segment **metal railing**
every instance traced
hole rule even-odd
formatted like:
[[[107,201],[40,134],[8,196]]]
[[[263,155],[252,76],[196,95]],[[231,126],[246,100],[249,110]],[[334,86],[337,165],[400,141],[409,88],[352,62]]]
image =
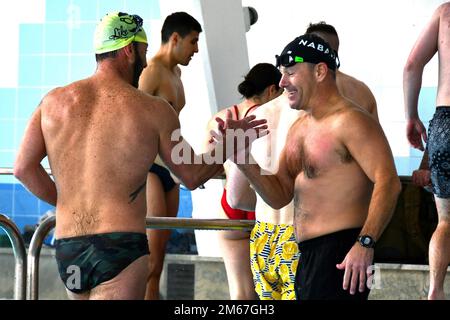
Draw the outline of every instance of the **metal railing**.
[[[13,175],[14,173],[14,169],[12,168],[0,168],[0,175]],[[52,169],[46,168],[45,167],[45,171],[50,175],[52,175],[51,170]]]
[[[202,219],[180,218],[168,218],[152,217],[150,218],[146,218],[146,226],[150,229],[186,229],[209,230],[251,230],[254,225],[254,220],[239,220],[217,219]],[[38,300],[39,284],[39,263],[40,253],[44,240],[48,234],[56,225],[56,217],[52,215],[43,220],[36,229],[31,240],[28,255],[27,290],[27,299],[32,300]]]
[[[6,215],[0,214],[0,228],[4,230],[11,242],[15,260],[14,293],[14,300],[25,300],[26,294],[26,252],[25,243],[23,238],[18,228],[15,223],[10,220]]]

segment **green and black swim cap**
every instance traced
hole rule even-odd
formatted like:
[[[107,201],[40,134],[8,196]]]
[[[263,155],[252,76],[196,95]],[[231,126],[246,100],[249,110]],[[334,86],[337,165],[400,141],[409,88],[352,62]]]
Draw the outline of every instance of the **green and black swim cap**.
[[[134,41],[135,42],[147,43],[147,37],[143,27],[143,19],[137,15],[131,15],[121,12],[112,12],[103,17],[95,29],[94,44],[95,53],[100,54],[117,50],[122,48]]]
[[[276,66],[290,67],[298,63],[307,62],[315,64],[322,62],[327,64],[328,68],[335,71],[337,66],[337,57],[336,53],[324,39],[314,34],[306,34],[296,38],[285,47],[281,54],[276,56]]]

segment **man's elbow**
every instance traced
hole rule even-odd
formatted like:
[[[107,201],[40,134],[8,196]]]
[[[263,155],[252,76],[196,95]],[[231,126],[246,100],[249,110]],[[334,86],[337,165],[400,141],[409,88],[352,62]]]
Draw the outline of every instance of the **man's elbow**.
[[[388,181],[393,197],[394,195],[396,199],[397,198],[401,192],[402,188],[402,185],[400,180],[398,176],[394,176],[396,177],[392,177],[389,182]]]
[[[16,179],[22,182],[27,175],[28,170],[29,172],[29,166],[26,166],[25,164],[16,161],[14,164],[13,170],[13,174]]]
[[[181,177],[180,178],[180,179],[185,187],[192,191],[193,190],[197,189],[203,182],[203,181],[199,179],[196,175],[188,174]]]
[[[404,78],[408,78],[411,75],[415,74],[425,67],[423,66],[425,65],[418,63],[420,62],[410,59],[409,58],[405,65],[403,70],[403,74]]]
[[[397,198],[402,190],[402,184],[399,177],[396,177],[394,180],[392,188],[394,193]]]

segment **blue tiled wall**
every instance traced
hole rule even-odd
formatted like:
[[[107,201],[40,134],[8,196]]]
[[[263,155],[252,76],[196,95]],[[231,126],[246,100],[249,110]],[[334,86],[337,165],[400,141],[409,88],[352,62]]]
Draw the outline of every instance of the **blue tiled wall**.
[[[19,43],[17,54],[19,58],[18,73],[18,84],[16,88],[0,88],[0,167],[7,168],[12,168],[16,151],[20,143],[29,118],[44,95],[50,90],[57,86],[62,86],[90,75],[95,71],[96,64],[92,46],[95,26],[102,16],[111,11],[123,11],[138,14],[143,18],[147,33],[151,32],[148,22],[151,19],[160,19],[159,0],[45,0],[45,21],[41,23],[23,23],[19,25]],[[36,224],[40,216],[52,207],[33,196],[11,176],[0,176],[0,213],[6,214],[16,222],[21,229],[26,225],[32,225]],[[45,158],[43,165],[48,168],[48,162]],[[182,207],[181,211],[190,209]]]

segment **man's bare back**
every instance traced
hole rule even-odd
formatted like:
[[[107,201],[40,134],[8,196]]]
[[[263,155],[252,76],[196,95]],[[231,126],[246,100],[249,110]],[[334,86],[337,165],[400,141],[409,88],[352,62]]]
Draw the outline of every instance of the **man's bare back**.
[[[361,81],[338,70],[336,73],[336,83],[339,90],[342,95],[347,98],[353,101],[357,105],[367,111],[378,121],[377,105],[375,98],[370,90],[365,83]]]
[[[146,169],[150,166],[158,151],[158,137],[152,128],[157,128],[161,113],[156,111],[158,104],[156,99],[138,91],[130,85],[122,81],[115,81],[98,76],[94,76],[65,87],[56,89],[45,98],[41,104],[42,128],[48,152],[51,156],[49,160],[54,174],[57,178],[56,183],[59,192],[57,205],[58,221],[56,232],[57,238],[88,234],[121,231],[145,232],[145,193],[141,192],[136,193],[146,181]]]

